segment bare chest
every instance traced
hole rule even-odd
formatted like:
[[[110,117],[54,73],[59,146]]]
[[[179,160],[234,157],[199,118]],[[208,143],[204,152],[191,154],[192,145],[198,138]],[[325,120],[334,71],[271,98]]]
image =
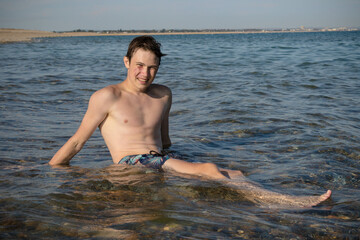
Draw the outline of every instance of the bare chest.
[[[149,97],[147,98],[124,98],[119,101],[114,105],[109,114],[109,116],[117,125],[131,127],[149,127],[151,128],[161,124],[165,112],[166,102],[162,99],[158,99]]]

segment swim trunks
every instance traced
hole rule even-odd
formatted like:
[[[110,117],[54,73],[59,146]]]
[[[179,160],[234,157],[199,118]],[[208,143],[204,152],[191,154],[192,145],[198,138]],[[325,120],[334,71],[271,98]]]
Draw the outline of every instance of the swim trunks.
[[[157,169],[161,169],[161,167],[165,162],[167,160],[171,157],[170,156],[158,153],[154,151],[150,151],[150,153],[149,154],[145,154],[133,155],[126,156],[120,160],[118,164],[124,164],[135,165],[140,162],[143,165],[150,168]]]

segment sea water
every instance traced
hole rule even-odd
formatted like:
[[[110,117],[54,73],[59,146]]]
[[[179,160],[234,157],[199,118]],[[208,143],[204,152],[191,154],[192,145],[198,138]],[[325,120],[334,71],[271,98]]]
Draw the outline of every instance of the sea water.
[[[26,43],[0,44],[0,142],[0,194],[0,238],[7,239],[21,238],[40,239],[224,239],[236,238],[241,239],[359,239],[360,220],[360,144],[360,32],[321,32],[317,33],[280,33],[156,36],[167,55],[163,60],[155,82],[169,86],[173,93],[173,105],[170,117],[170,133],[173,145],[169,150],[175,156],[189,161],[212,162],[221,167],[241,170],[250,179],[271,190],[297,195],[318,195],[329,189],[334,190],[331,199],[312,209],[268,209],[248,201],[241,193],[213,181],[167,173],[160,173],[141,168],[114,165],[98,129],[69,167],[51,167],[47,164],[53,155],[77,129],[86,110],[88,101],[93,92],[108,85],[122,82],[127,75],[122,60],[132,36],[45,38]]]

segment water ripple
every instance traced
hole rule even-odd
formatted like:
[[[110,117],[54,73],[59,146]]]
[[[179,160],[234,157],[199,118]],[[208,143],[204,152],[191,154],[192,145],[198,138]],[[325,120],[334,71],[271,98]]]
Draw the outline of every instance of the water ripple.
[[[359,32],[335,32],[327,33],[194,35],[157,36],[167,56],[163,59],[156,81],[169,86],[173,92],[173,105],[170,117],[170,130],[173,143],[171,155],[191,161],[204,161],[216,163],[221,167],[240,169],[251,179],[269,188],[295,194],[317,194],[325,189],[334,189],[333,198],[321,207],[305,211],[275,211],[260,209],[240,194],[218,184],[166,173],[159,173],[135,168],[112,165],[111,156],[97,130],[82,151],[74,158],[70,167],[51,168],[46,164],[55,152],[76,130],[86,109],[89,98],[94,91],[108,85],[117,83],[127,76],[121,60],[132,36],[40,39],[36,42],[0,45],[0,110],[1,168],[0,175],[1,191],[0,238],[8,239],[25,238],[67,238],[71,239],[112,238],[116,239],[181,238],[257,239],[262,238],[358,238],[358,223],[360,212],[359,197],[360,123]]]

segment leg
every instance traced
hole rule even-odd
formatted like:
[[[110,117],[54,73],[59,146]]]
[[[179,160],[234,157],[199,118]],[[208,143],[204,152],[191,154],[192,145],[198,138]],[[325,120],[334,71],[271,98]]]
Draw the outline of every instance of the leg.
[[[173,170],[179,173],[194,175],[212,178],[213,179],[226,179],[227,177],[226,175],[222,174],[216,165],[212,163],[192,163],[177,159],[176,159],[171,158],[164,162],[163,166],[162,166],[164,170]]]
[[[294,196],[275,192],[267,190],[255,183],[249,180],[243,175],[241,171],[223,169],[219,169],[215,164],[209,163],[190,163],[182,160],[170,158],[163,165],[164,170],[173,170],[180,173],[201,176],[213,179],[218,180],[226,185],[239,190],[241,192],[251,201],[258,203],[263,206],[272,207],[281,207],[285,208],[294,207],[296,208],[301,207],[312,207],[324,201],[330,197],[331,191],[329,190],[324,194],[320,196]]]
[[[237,170],[232,170],[220,168],[220,170],[215,164],[211,163],[192,163],[177,159],[170,158],[164,163],[163,168],[166,169],[170,169],[176,171],[180,173],[195,175],[209,177],[215,179],[223,179],[227,178],[230,179],[234,179],[244,177],[243,173],[241,171]]]

